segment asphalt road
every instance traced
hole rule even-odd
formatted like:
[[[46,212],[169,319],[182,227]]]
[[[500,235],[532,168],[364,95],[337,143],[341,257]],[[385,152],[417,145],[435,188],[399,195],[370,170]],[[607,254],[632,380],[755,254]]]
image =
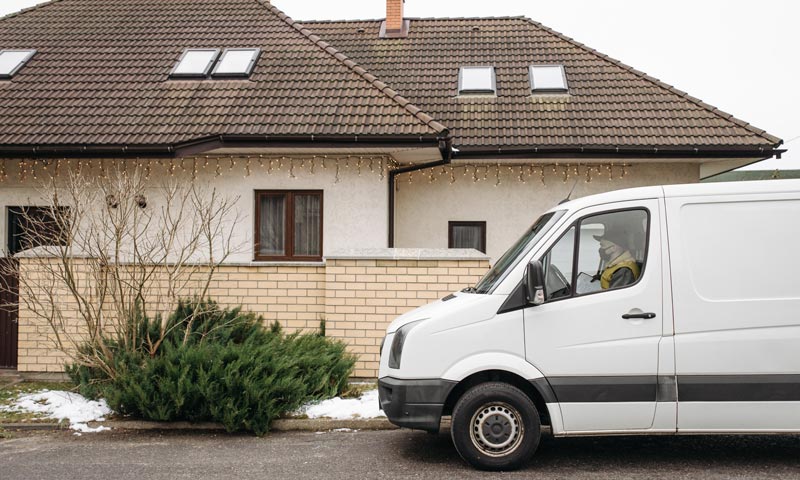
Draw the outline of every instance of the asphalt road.
[[[538,478],[599,478],[603,479],[642,478],[726,478],[800,478],[800,436],[755,436],[621,437],[561,439],[545,438],[531,465],[523,471],[493,474],[473,470],[460,461],[446,432],[437,436],[404,430],[370,432],[278,433],[259,438],[242,435],[160,433],[106,433],[75,436],[68,432],[18,433],[11,439],[0,440],[0,480],[60,479],[197,479],[213,478],[252,479],[318,478],[323,479],[386,478]]]

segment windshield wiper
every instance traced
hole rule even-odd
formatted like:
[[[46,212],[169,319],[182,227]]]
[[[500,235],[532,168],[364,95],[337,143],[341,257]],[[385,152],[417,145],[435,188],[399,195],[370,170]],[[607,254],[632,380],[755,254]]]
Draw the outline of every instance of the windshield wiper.
[[[467,287],[461,290],[461,292],[466,293],[477,293],[477,289],[475,287],[469,286],[471,287]]]

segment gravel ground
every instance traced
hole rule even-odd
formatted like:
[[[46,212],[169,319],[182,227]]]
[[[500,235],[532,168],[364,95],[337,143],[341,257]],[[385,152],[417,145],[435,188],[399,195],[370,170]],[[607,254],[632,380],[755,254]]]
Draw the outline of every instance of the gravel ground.
[[[526,470],[493,475],[473,470],[460,460],[447,433],[435,435],[405,430],[388,431],[275,433],[259,439],[253,436],[200,433],[114,432],[76,436],[69,432],[18,432],[8,439],[0,439],[0,476],[3,480],[22,479],[131,479],[278,478],[315,478],[338,479],[367,478],[484,478],[498,476],[506,478],[599,478],[604,479],[651,478],[743,478],[798,478],[800,474],[800,436],[686,436],[577,438],[563,439],[544,438],[533,462]]]

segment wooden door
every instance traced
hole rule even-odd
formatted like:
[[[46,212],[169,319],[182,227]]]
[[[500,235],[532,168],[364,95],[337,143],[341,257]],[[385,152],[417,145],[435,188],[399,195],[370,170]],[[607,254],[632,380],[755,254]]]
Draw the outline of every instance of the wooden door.
[[[17,365],[18,333],[18,278],[17,259],[0,258],[0,368],[16,369]]]

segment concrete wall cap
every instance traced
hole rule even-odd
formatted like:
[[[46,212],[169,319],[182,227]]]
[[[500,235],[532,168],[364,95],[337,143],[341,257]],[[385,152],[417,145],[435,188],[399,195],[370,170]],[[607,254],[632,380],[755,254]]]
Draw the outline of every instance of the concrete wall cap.
[[[404,260],[489,260],[488,256],[474,249],[444,249],[424,248],[420,249],[410,248],[368,248],[364,249],[348,249],[336,250],[325,256],[325,260],[348,259]]]
[[[62,255],[62,247],[52,246],[40,246],[20,251],[13,255],[14,258],[60,258]],[[88,258],[91,256],[73,248],[70,252],[69,257],[74,258]]]

